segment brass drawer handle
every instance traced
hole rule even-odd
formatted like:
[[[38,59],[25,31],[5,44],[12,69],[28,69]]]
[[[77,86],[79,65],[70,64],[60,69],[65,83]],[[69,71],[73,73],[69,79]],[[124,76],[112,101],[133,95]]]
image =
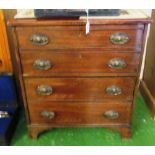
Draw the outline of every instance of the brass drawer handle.
[[[109,119],[117,119],[119,117],[119,113],[117,111],[109,110],[110,111],[106,111],[104,114],[104,118],[105,117]]]
[[[122,32],[118,32],[110,36],[110,41],[115,44],[124,44],[128,42],[129,40],[129,36],[126,34]]]
[[[55,112],[51,111],[50,112],[48,111],[42,111],[40,114],[43,118],[52,119],[55,117]]]
[[[6,111],[0,111],[0,118],[6,118],[10,117],[10,114]]]
[[[115,58],[111,59],[108,63],[108,65],[110,68],[117,69],[121,69],[126,68],[127,65],[125,60],[121,58]]]
[[[49,40],[48,41],[48,36],[47,36],[43,34],[33,34],[30,38],[31,43],[35,45],[44,45],[48,44]]]
[[[39,85],[37,88],[37,92],[39,95],[46,96],[51,95],[53,92],[53,88],[47,85]]]
[[[49,60],[38,59],[34,61],[33,66],[35,69],[40,70],[50,70],[48,69],[52,68],[52,66],[53,66]]]
[[[122,89],[119,87],[115,85],[113,85],[106,88],[107,95],[108,94],[116,96],[122,94]]]

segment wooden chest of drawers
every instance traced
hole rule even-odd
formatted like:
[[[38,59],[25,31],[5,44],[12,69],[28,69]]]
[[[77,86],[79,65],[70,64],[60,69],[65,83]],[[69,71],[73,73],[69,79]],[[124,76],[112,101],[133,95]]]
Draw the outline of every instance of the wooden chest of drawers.
[[[111,128],[120,132],[124,138],[128,138],[131,133],[131,124],[134,98],[139,84],[139,75],[145,39],[145,34],[147,29],[147,25],[151,19],[123,20],[90,20],[91,26],[90,34],[85,35],[85,20],[51,20],[19,19],[10,21],[10,25],[14,27],[14,32],[15,42],[17,49],[15,53],[17,62],[17,67],[19,75],[27,117],[29,133],[32,138],[36,138],[41,131],[56,127],[104,127]]]

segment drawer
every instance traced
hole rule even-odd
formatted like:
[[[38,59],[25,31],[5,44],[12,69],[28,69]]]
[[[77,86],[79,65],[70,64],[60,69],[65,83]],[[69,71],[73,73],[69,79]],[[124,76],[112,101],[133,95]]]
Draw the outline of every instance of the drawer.
[[[31,27],[17,27],[17,31],[19,46],[20,49],[39,49],[37,50],[46,49],[59,49],[72,48],[70,49],[77,48],[98,48],[117,49],[115,48],[122,49],[129,49],[136,50],[140,51],[142,42],[143,28],[138,28],[138,26],[132,25],[124,26],[120,25],[116,25],[114,26],[91,26],[91,30],[89,34],[87,35],[86,36],[85,30],[85,26],[61,26]]]
[[[29,105],[30,121],[33,124],[46,124],[54,126],[61,126],[65,125],[69,126],[76,125],[85,125],[83,126],[89,125],[104,126],[121,125],[125,125],[130,124],[131,118],[132,105],[131,103],[126,101],[122,102],[122,101],[118,102],[114,101],[106,101],[106,102],[99,103],[101,102],[95,103],[91,102],[87,103],[83,102],[71,102],[73,103],[67,102],[68,103],[60,102],[44,102],[31,104]]]
[[[122,75],[127,75],[128,77],[130,73],[135,76],[137,74],[139,62],[140,55],[139,53],[129,52],[108,52],[92,50],[83,51],[73,50],[52,50],[50,51],[32,51],[34,52],[28,51],[22,52],[20,53],[21,57],[21,61],[23,69],[23,72],[24,76],[77,76],[83,76],[102,76],[106,75],[110,73],[118,73]]]
[[[28,102],[32,101],[37,102],[40,100],[45,101],[97,101],[109,99],[118,100],[132,100],[133,98],[133,94],[135,83],[135,78],[116,78],[112,77],[114,78],[25,78],[25,85],[27,96]]]

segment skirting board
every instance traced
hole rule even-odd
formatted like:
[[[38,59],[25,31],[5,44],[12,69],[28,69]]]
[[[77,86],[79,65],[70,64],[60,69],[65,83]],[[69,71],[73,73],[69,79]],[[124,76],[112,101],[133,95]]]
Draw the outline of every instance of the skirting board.
[[[150,110],[155,121],[155,100],[147,86],[145,82],[145,81],[142,80],[140,84],[140,91],[142,95]]]

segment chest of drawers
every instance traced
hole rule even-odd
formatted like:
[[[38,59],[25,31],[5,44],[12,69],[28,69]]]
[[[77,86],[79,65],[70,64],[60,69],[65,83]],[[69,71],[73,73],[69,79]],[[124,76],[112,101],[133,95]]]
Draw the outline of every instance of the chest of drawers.
[[[51,20],[19,19],[10,21],[10,25],[13,27],[16,47],[15,55],[16,55],[17,68],[26,111],[29,133],[31,138],[37,138],[37,136],[41,131],[58,127],[106,127],[120,132],[125,139],[131,136],[131,129],[133,106],[134,99],[139,83],[139,73],[140,71],[147,26],[150,21],[149,19],[123,20],[90,20],[91,26],[90,34],[85,35],[85,20]]]

